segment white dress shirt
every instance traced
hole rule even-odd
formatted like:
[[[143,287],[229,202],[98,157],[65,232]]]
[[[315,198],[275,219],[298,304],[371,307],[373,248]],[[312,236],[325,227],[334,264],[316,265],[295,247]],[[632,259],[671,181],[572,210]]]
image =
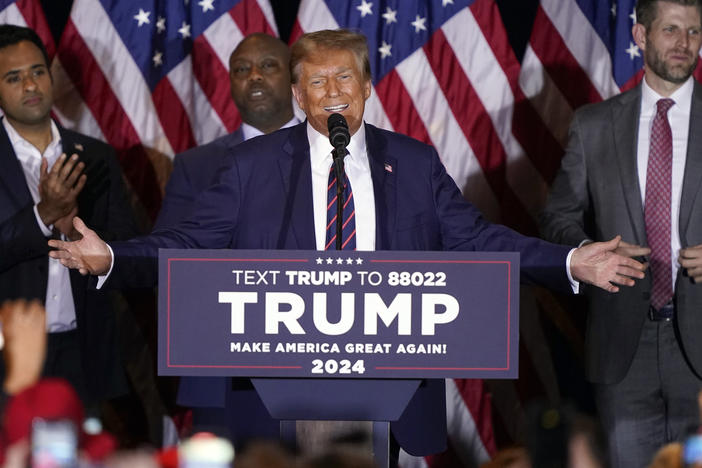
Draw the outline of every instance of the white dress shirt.
[[[39,189],[40,166],[42,157],[47,158],[49,171],[62,153],[62,143],[56,124],[51,120],[51,131],[52,139],[43,154],[33,145],[21,136],[4,117],[2,123],[7,133],[16,155],[22,167],[26,182],[34,202],[34,211],[38,226],[47,238],[52,235],[53,226],[46,226],[38,215],[37,205],[40,200]],[[45,302],[46,316],[46,328],[48,332],[61,332],[76,329],[76,318],[69,273],[69,269],[63,266],[57,259],[48,258],[48,275],[47,290]]]
[[[353,135],[347,149],[348,153],[344,160],[345,171],[352,189],[355,213],[356,239],[356,250],[375,251],[375,236],[376,232],[374,192],[366,146],[365,126],[361,125],[358,131]],[[326,240],[328,183],[330,170],[332,163],[332,147],[328,137],[316,131],[308,121],[307,126],[307,134],[310,148],[314,218],[316,245],[317,250],[325,250]]]
[[[680,266],[677,260],[681,246],[679,231],[679,217],[682,188],[686,160],[693,86],[693,78],[691,77],[669,97],[676,103],[668,110],[667,117],[672,131],[673,149],[671,192],[671,257],[672,273],[671,280],[674,287],[676,277]],[[644,78],[642,85],[642,93],[637,150],[637,165],[642,204],[645,205],[646,179],[650,145],[650,136],[653,120],[656,114],[657,101],[664,98],[651,89]]]

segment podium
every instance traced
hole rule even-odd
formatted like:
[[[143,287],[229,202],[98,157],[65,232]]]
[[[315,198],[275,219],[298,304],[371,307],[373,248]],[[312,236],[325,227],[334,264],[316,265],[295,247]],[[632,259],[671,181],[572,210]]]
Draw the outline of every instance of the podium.
[[[286,440],[294,437],[295,420],[350,420],[373,421],[373,455],[379,466],[387,466],[390,422],[398,443],[414,455],[429,438],[422,417],[433,418],[436,425],[445,414],[445,395],[436,392],[443,385],[421,385],[424,379],[467,378],[517,378],[518,365],[518,337],[519,255],[515,253],[457,252],[409,252],[213,250],[161,250],[159,254],[159,375],[249,377],[272,417],[282,420],[281,433]]]

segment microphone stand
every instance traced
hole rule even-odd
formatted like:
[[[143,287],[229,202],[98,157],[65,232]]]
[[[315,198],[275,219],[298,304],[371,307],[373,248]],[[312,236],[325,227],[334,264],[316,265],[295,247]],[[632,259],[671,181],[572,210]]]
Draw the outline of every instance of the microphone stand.
[[[340,145],[332,151],[334,169],[337,180],[337,205],[336,228],[336,250],[342,250],[343,211],[344,203],[344,185],[345,179],[344,158],[347,153],[345,146]]]

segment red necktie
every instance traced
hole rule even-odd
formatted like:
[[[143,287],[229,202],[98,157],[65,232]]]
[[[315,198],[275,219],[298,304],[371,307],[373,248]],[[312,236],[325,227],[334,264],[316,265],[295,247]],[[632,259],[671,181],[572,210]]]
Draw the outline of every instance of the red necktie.
[[[344,173],[344,185],[343,198],[344,202],[343,215],[342,250],[356,250],[356,244],[355,211],[354,206],[353,195],[348,178]],[[327,216],[326,239],[325,250],[332,250],[336,249],[336,229],[337,207],[337,180],[333,165],[331,166],[328,187],[328,197]]]
[[[671,189],[672,167],[672,132],[667,117],[667,112],[674,103],[673,99],[660,99],[657,103],[657,111],[652,124],[649,156],[647,170],[644,214],[647,239],[651,249],[650,264],[652,275],[653,286],[651,298],[651,305],[657,310],[669,302],[673,296],[671,254]]]

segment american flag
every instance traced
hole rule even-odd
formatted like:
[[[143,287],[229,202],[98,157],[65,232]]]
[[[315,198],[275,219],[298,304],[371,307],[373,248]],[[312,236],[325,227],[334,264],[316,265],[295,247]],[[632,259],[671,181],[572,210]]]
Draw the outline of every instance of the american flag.
[[[228,61],[230,53],[241,39],[249,33],[262,32],[278,35],[269,0],[75,0],[59,44],[56,59],[52,65],[55,82],[55,110],[58,118],[66,126],[107,141],[116,149],[127,178],[149,215],[153,218],[157,212],[173,155],[193,146],[205,143],[234,130],[240,125],[241,119],[229,94]]]
[[[557,165],[566,141],[568,128],[573,112],[583,104],[600,101],[633,87],[642,79],[643,54],[636,45],[631,35],[631,29],[636,20],[634,0],[541,0],[535,17],[530,40],[523,60],[519,81],[520,88],[539,117],[537,124],[550,134],[552,148],[544,154]],[[702,66],[698,65],[694,75],[698,79],[702,78]]]
[[[35,30],[44,43],[50,58],[55,54],[55,44],[52,36],[39,0],[0,0],[0,24],[12,24],[29,27]]]

